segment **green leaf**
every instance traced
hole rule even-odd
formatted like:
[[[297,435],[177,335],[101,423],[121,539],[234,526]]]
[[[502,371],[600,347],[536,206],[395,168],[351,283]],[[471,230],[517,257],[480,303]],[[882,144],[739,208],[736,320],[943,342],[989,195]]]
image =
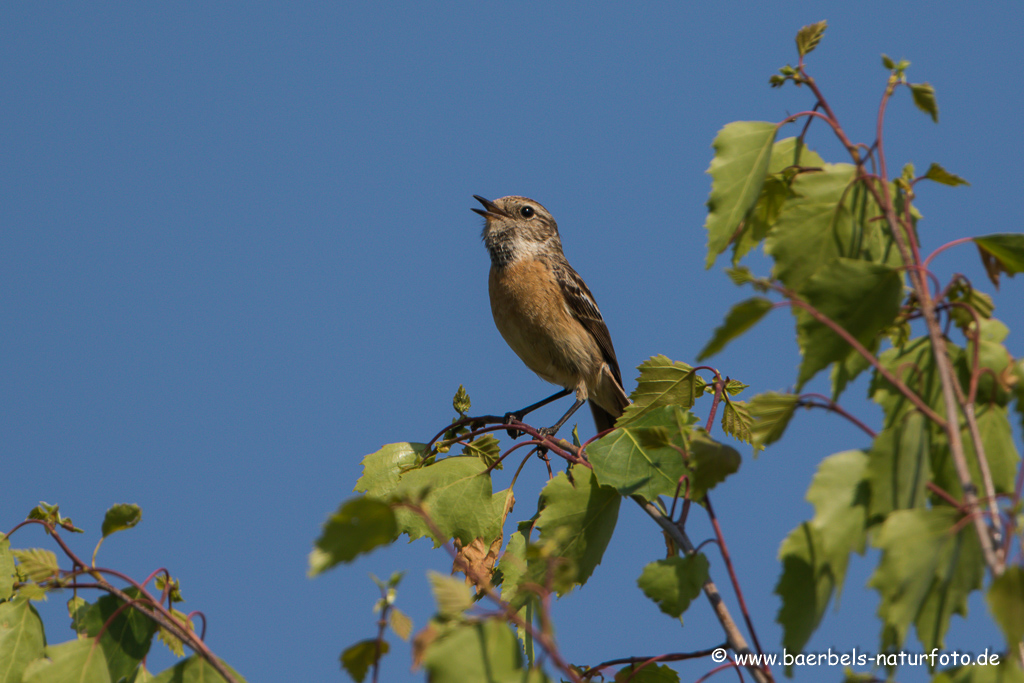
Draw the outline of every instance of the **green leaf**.
[[[387,503],[368,497],[358,497],[346,501],[326,521],[309,557],[309,576],[315,576],[342,562],[350,562],[360,554],[369,552],[379,546],[389,544],[398,536],[398,528],[394,512]]]
[[[978,409],[976,419],[996,494],[1008,494],[1013,492],[1015,484],[1014,480],[1020,458],[1014,442],[1006,408],[994,405],[985,405]],[[932,465],[934,483],[955,498],[962,497],[963,491],[945,434],[935,426],[931,426],[933,444]],[[961,425],[961,436],[971,480],[980,486],[983,481],[970,432],[962,420]]]
[[[45,638],[43,624],[37,612],[26,598],[17,598],[12,601],[0,602],[0,681],[13,683],[22,681],[23,674],[30,663],[44,656]]]
[[[1024,271],[1024,234],[1007,234],[1003,233],[973,238],[987,273],[995,287],[999,287],[1000,274],[1004,272],[1011,276]]]
[[[161,626],[158,631],[157,639],[164,643],[170,652],[179,658],[184,656],[184,648],[182,640],[170,630]],[[172,617],[178,621],[182,627],[190,631],[194,631],[194,627],[187,615],[173,607],[170,611]]]
[[[521,653],[516,637],[503,621],[498,619],[489,619],[481,622],[464,624],[449,630],[427,646],[423,661],[430,683],[464,683],[468,681],[483,683],[505,683],[524,679]]]
[[[362,683],[371,667],[382,657],[389,652],[389,644],[385,640],[368,639],[356,643],[350,646],[343,651],[339,658],[342,666],[356,682]]]
[[[67,603],[68,614],[72,621],[71,628],[79,633],[84,633],[84,626],[82,622],[86,614],[92,605],[80,596],[73,596]]]
[[[889,70],[893,70],[896,66],[894,61],[885,54],[881,54],[882,62],[885,68]]]
[[[929,337],[923,336],[911,340],[901,346],[888,349],[878,356],[881,365],[920,396],[926,404],[942,413],[941,383],[936,368]],[[873,400],[883,408],[885,415],[885,427],[893,426],[906,412],[916,409],[911,402],[879,373],[873,373],[869,393]],[[946,347],[954,364],[958,363],[963,350],[948,341]],[[933,471],[939,469],[933,465]]]
[[[461,383],[453,398],[453,407],[458,414],[465,415],[471,409],[471,399]]]
[[[827,264],[807,281],[804,290],[807,303],[847,331],[864,346],[870,346],[881,331],[893,323],[899,311],[903,292],[901,272],[887,266],[856,260],[837,258]],[[797,381],[798,391],[818,372],[834,362],[843,360],[850,351],[850,345],[831,329],[813,318],[807,311],[800,308],[797,312],[798,345],[804,357]]]
[[[462,453],[464,455],[474,457],[479,459],[488,466],[492,466],[499,460],[501,451],[498,439],[492,434],[485,434],[464,445]]]
[[[928,420],[919,412],[908,413],[901,422],[885,429],[875,437],[869,456],[868,477],[871,488],[870,514],[872,518],[883,518],[895,510],[925,507],[927,500],[927,483],[932,479],[930,463],[931,444]]]
[[[753,421],[751,429],[755,453],[766,446],[779,440],[782,436],[789,422],[794,414],[800,398],[799,394],[785,394],[773,392],[766,392],[756,396],[750,401],[748,409]]]
[[[168,599],[173,603],[184,602],[183,598],[180,591],[180,584],[179,580],[167,576],[162,572],[156,576],[154,582],[157,590],[168,595]]]
[[[152,683],[224,683],[224,678],[207,662],[195,654],[173,666],[152,679]],[[238,674],[234,669],[225,663],[226,667],[239,683],[244,683],[245,679]]]
[[[153,637],[157,631],[157,625],[146,615],[133,607],[122,608],[124,602],[116,596],[106,594],[76,616],[76,630],[92,638],[96,637],[103,631],[100,643],[106,658],[107,666],[112,680],[116,681],[122,677],[129,678],[148,654]],[[139,598],[142,594],[137,588],[128,588],[124,592],[133,598]]]
[[[569,559],[575,566],[575,583],[583,585],[601,561],[616,524],[621,498],[613,488],[600,485],[590,469],[576,466],[573,471],[573,481],[563,472],[548,482],[541,493],[539,506],[541,510],[535,524],[540,530],[540,541],[551,545],[551,552],[554,556]],[[559,594],[566,592],[560,589]]]
[[[36,549],[15,549],[11,551],[18,562],[18,570],[34,582],[38,583],[56,578],[60,572],[55,552],[45,549],[34,548]]]
[[[389,652],[389,644],[385,640],[368,639],[356,643],[344,650],[340,657],[341,665],[356,682],[362,683],[371,667],[385,654]]]
[[[702,553],[683,557],[675,556],[647,564],[637,582],[646,596],[655,602],[663,612],[677,619],[687,610],[692,600],[700,594],[702,587],[709,577],[709,565],[706,557]]]
[[[135,504],[117,504],[107,510],[102,526],[102,537],[104,538],[118,531],[131,528],[135,526],[141,521],[142,513],[141,508]]]
[[[912,92],[913,100],[916,106],[924,112],[930,115],[934,122],[938,123],[938,110],[935,95],[934,87],[927,83],[922,83],[918,84],[910,84],[909,86]]]
[[[913,182],[916,177],[915,172],[915,168],[913,164],[908,162],[904,166],[900,175],[900,179],[906,182],[906,186],[908,186]]]
[[[761,192],[755,204],[733,238],[733,251],[732,264],[736,266],[746,254],[763,241],[771,228],[777,221],[786,200],[793,196],[788,179],[779,175],[768,175],[765,179]],[[773,162],[776,157],[773,151]],[[775,143],[776,147],[781,143]]]
[[[745,401],[728,401],[724,403],[721,423],[723,431],[734,438],[752,444],[753,438],[751,429],[753,420]]]
[[[443,537],[434,539],[435,548],[450,538],[458,538],[463,544],[470,545],[477,537],[492,541],[501,532],[501,507],[492,503],[491,481],[486,463],[475,457],[455,456],[445,458],[427,466],[406,472],[392,493],[395,497],[418,502],[441,532]],[[400,509],[395,512],[400,533],[407,532],[411,541],[421,537],[434,537],[422,517],[410,510]]]
[[[733,306],[728,313],[723,324],[716,328],[712,338],[698,354],[697,360],[701,361],[718,353],[731,341],[753,327],[767,313],[773,308],[773,301],[763,297],[754,297]]]
[[[61,526],[65,528],[71,527],[72,523],[71,519],[63,517],[59,512],[59,505],[51,505],[41,500],[39,505],[32,509],[27,516],[27,519],[35,519],[44,521],[55,526]],[[82,529],[72,528],[70,530],[77,533],[82,533]]]
[[[660,495],[674,495],[681,478],[688,473],[684,457],[678,449],[683,447],[682,434],[691,430],[696,418],[678,407],[669,405],[656,408],[626,426],[617,429],[589,445],[586,450],[597,480],[625,495],[639,495],[649,501]]]
[[[779,556],[782,566],[782,572],[774,591],[781,599],[782,604],[775,619],[784,629],[783,646],[788,652],[800,652],[819,625],[835,589],[835,578],[831,575],[828,563],[820,560],[825,540],[821,532],[808,522],[804,522],[789,534],[780,547]]]
[[[972,372],[976,369],[980,369],[975,402],[980,405],[992,403],[1005,408],[1011,397],[1011,388],[1009,379],[1013,358],[1002,343],[1009,331],[1003,323],[996,319],[981,317],[980,322],[980,333],[972,315],[959,308],[952,309],[963,314],[966,319],[963,328],[968,337],[968,346],[967,353],[963,354],[956,365],[963,386],[970,386]],[[976,292],[973,300],[981,301],[984,295]],[[977,343],[977,362],[975,366],[975,343]],[[958,297],[950,297],[951,301]],[[976,335],[980,338],[975,342]]]
[[[705,225],[708,235],[708,254],[705,267],[711,268],[719,254],[727,248],[738,228],[758,198],[765,178],[777,129],[775,124],[766,122],[732,122],[720,130],[713,144],[715,155],[707,172],[712,176],[712,187],[708,202],[709,213]]]
[[[1015,479],[1020,461],[1020,456],[1017,450],[1006,408],[993,405],[984,405],[977,411],[976,420],[987,459],[996,494],[1012,494],[1015,489]],[[972,480],[978,482],[982,481],[977,464],[977,456],[968,432],[965,426],[962,433],[965,452],[972,474]]]
[[[453,576],[441,574],[435,571],[428,571],[427,575],[440,615],[446,618],[457,618],[473,605],[473,597],[468,586],[464,581]]]
[[[23,683],[52,683],[56,681],[74,681],[78,683],[110,683],[111,679],[101,648],[94,647],[94,639],[78,639],[45,648],[45,658],[35,660],[25,669]]]
[[[737,450],[713,440],[701,429],[691,436],[689,444],[690,462],[691,470],[689,476],[690,485],[689,494],[690,499],[701,501],[706,493],[739,469],[742,459]]]
[[[1007,567],[1003,574],[993,580],[986,596],[989,609],[1006,638],[1007,644],[1013,647],[1024,640],[1024,568],[1018,565]]]
[[[637,665],[631,665],[619,670],[615,675],[614,683],[678,683],[680,679],[678,673],[667,665],[649,664],[637,670]]]
[[[969,185],[971,184],[963,178],[947,171],[940,165],[936,163],[932,163],[923,177],[948,186]]]
[[[16,592],[16,595],[33,601],[47,601],[47,589],[46,589],[31,581],[22,584]]]
[[[926,650],[943,646],[943,639],[953,613],[967,615],[967,599],[970,592],[980,588],[984,574],[984,565],[975,529],[970,525],[958,524],[963,516],[957,510],[946,507],[927,509],[899,510],[891,513],[873,537],[873,544],[882,549],[882,557],[868,584],[880,593],[882,599],[877,612],[884,622],[883,648],[903,646],[910,623],[914,623],[920,640]]]
[[[725,384],[724,388],[728,395],[733,396],[738,395],[750,386],[738,380],[733,379],[729,379]]]
[[[799,55],[803,57],[813,51],[819,43],[827,26],[827,21],[823,20],[814,24],[808,25],[801,28],[797,35],[796,40]]]
[[[143,663],[136,672],[134,678],[128,680],[126,683],[152,683],[154,677],[148,670]]]
[[[380,450],[363,457],[363,474],[357,482],[354,490],[381,499],[387,499],[398,484],[402,474],[420,464],[420,456],[426,444],[402,442],[384,445]]]
[[[0,541],[0,600],[8,600],[13,594],[14,576],[15,572],[14,557],[10,548],[10,543],[8,538],[2,538]]]
[[[870,362],[862,355],[851,347],[849,353],[842,359],[836,362],[833,366],[830,378],[832,383],[832,401],[837,402],[846,387],[864,371],[871,367]],[[876,357],[881,343],[880,339],[876,338],[867,348]]]
[[[873,261],[882,258],[865,238],[865,234],[881,229],[871,220],[875,216],[882,215],[877,206],[848,189],[854,181],[856,168],[849,164],[821,164],[821,170],[811,173],[802,173],[793,179],[792,187],[794,198],[786,201],[776,222],[765,241],[765,252],[776,260],[771,273],[789,289],[800,292],[809,277],[827,262],[837,257],[863,257]]]
[[[814,506],[815,514],[811,521],[812,525],[827,536],[822,559],[828,562],[830,572],[835,579],[837,599],[841,592],[850,552],[864,553],[867,537],[866,533],[869,492],[867,480],[869,456],[861,450],[850,450],[831,455],[821,462],[806,495],[807,500]]]
[[[778,141],[773,145],[772,154],[768,169],[768,174],[777,175],[780,179],[793,177],[798,170],[819,168],[825,165],[823,158],[815,151],[807,147],[805,143],[798,137],[789,137]]]
[[[1024,683],[1024,676],[1016,657],[994,652],[990,653],[986,647],[986,652],[978,657],[987,655],[989,660],[985,663],[979,663],[941,672],[933,678],[931,683]],[[991,663],[998,657],[998,664]]]
[[[680,406],[687,409],[693,406],[697,397],[703,392],[705,384],[690,365],[679,361],[673,361],[662,355],[656,355],[645,361],[637,368],[640,372],[637,382],[637,386],[630,396],[632,403],[616,424],[621,427],[637,421],[651,411],[664,406]]]
[[[824,167],[825,162],[817,153],[809,149],[796,136],[774,142],[766,177],[757,201],[742,226],[740,233],[734,240],[733,265],[737,264],[741,258],[755,246],[761,242],[778,220],[785,202],[795,196],[790,186],[794,176],[809,169]]]
[[[784,629],[783,645],[791,652],[800,652],[818,626],[833,595],[839,600],[851,551],[863,554],[866,540],[867,502],[868,495],[865,479],[869,457],[862,451],[847,451],[830,456],[822,461],[807,493],[807,499],[814,505],[815,515],[811,520],[794,529],[783,543],[778,553],[784,569],[774,592],[783,599],[776,620]]]
[[[730,281],[737,286],[740,286],[757,281],[750,269],[745,266],[737,266],[735,267],[725,269],[726,274]]]

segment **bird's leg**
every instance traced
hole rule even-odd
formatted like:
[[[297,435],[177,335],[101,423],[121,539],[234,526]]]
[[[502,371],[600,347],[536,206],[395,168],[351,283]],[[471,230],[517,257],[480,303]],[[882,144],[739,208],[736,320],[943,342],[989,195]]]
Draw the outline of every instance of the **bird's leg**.
[[[504,415],[506,424],[514,420],[521,421],[526,415],[535,410],[570,394],[573,390],[566,388],[542,400],[517,411],[509,412]],[[515,439],[522,433],[517,430],[509,429],[508,432],[510,438]],[[564,422],[579,406],[577,405],[557,424],[559,428]]]
[[[539,433],[544,436],[554,436],[564,424],[586,401],[579,398],[570,409],[560,418],[556,424],[551,427],[538,430]]]

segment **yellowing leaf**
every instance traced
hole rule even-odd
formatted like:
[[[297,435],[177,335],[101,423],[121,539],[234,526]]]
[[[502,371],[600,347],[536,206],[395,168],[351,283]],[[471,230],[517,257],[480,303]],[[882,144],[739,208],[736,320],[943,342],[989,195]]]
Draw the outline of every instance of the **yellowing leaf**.
[[[392,630],[403,640],[408,641],[413,628],[413,622],[410,617],[396,607],[392,607],[389,613],[389,623]]]
[[[951,186],[966,185],[970,185],[970,183],[961,177],[946,171],[943,167],[936,163],[932,163],[923,177],[939,183]]]
[[[827,26],[827,21],[823,20],[814,24],[808,25],[801,28],[797,35],[796,40],[799,56],[804,57],[815,49],[819,43]]]
[[[431,570],[427,574],[435,600],[438,605],[438,611],[440,615],[450,618],[458,617],[473,604],[473,598],[468,587],[463,581],[451,576],[447,576]]]
[[[935,95],[934,87],[927,83],[922,83],[918,84],[910,84],[913,100],[916,106],[921,110],[930,115],[934,122],[938,123],[938,110]]]
[[[18,562],[18,571],[35,582],[39,583],[56,578],[60,572],[55,552],[45,549],[34,548],[36,549],[15,549],[11,551]]]

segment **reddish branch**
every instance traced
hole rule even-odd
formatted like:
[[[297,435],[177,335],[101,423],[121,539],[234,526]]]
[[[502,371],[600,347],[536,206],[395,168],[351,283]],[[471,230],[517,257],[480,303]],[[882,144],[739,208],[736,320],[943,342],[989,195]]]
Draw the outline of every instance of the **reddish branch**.
[[[8,533],[5,537],[27,524],[35,523],[43,526],[73,564],[74,569],[70,571],[61,571],[62,577],[56,577],[54,583],[62,588],[66,579],[86,574],[95,580],[94,584],[73,583],[71,587],[82,588],[97,588],[115,596],[175,636],[213,667],[228,683],[238,683],[225,664],[218,659],[194,631],[181,622],[140,584],[125,575],[110,569],[88,567],[66,544],[57,531],[56,525],[48,521],[31,519],[18,525]],[[141,593],[141,597],[133,597],[103,579],[103,574],[115,576],[128,583]],[[114,616],[119,613],[124,606],[119,606]]]
[[[903,216],[897,216],[890,190],[883,140],[884,119],[888,103],[897,86],[903,84],[896,74],[890,76],[878,110],[873,158],[878,164],[878,178],[871,178],[864,168],[865,161],[858,149],[848,138],[814,80],[807,74],[801,57],[798,69],[801,83],[806,83],[814,94],[817,102],[826,113],[829,126],[848,151],[858,170],[858,176],[883,211],[903,260],[910,273],[913,289],[918,300],[931,342],[942,390],[945,418],[941,418],[906,387],[894,380],[868,351],[840,327],[790,293],[780,289],[793,305],[798,305],[842,337],[867,360],[923,413],[946,432],[957,475],[964,492],[965,503],[971,511],[977,509],[981,503],[970,473],[961,436],[959,413],[964,414],[979,463],[986,459],[972,404],[965,399],[954,375],[943,333],[936,314],[936,304],[927,285],[925,273],[927,264],[939,251],[953,244],[946,245],[933,253],[923,265],[915,233],[909,219],[911,196],[904,195],[906,204]],[[998,514],[993,516],[994,536],[982,515],[972,515],[986,563],[995,577],[1005,570],[1005,557],[995,545],[1002,530]],[[989,480],[984,482],[988,499],[995,497]]]

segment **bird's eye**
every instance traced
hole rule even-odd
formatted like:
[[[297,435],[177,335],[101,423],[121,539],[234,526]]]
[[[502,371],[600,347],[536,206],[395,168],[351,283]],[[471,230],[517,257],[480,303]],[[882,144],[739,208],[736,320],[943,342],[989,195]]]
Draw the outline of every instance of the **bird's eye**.
[[[525,218],[529,218],[533,217],[535,212],[532,206],[526,205],[528,206],[523,206],[520,210],[520,214]]]

